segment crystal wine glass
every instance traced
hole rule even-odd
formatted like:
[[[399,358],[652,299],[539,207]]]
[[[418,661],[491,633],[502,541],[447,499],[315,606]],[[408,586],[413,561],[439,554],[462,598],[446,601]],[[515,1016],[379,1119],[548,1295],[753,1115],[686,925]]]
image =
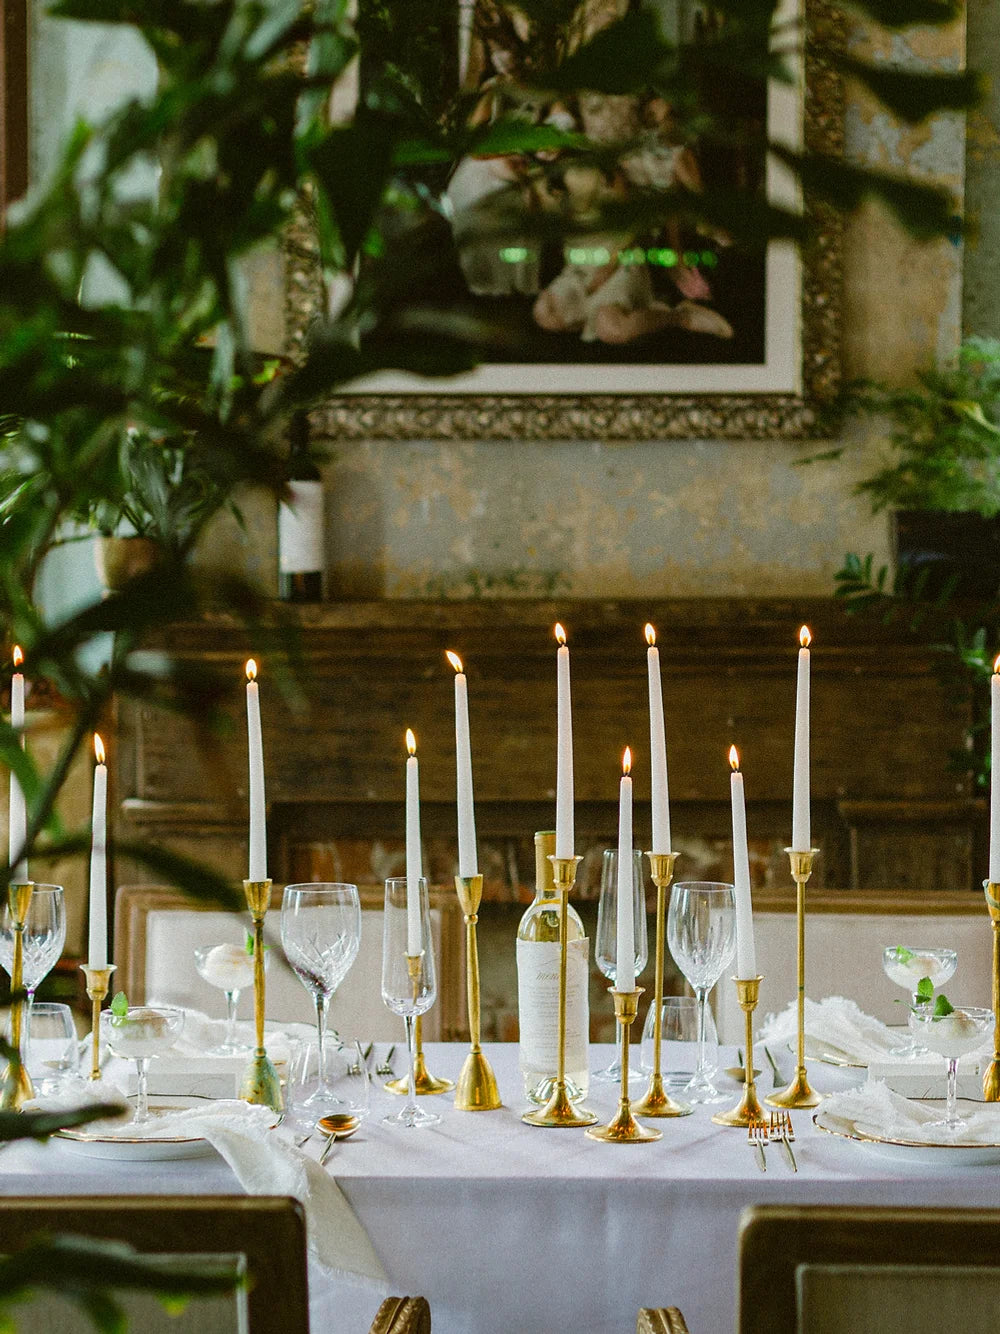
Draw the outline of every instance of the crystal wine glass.
[[[34,884],[23,937],[23,983],[27,998],[24,1014],[23,1049],[27,1051],[30,1038],[30,1028],[35,994],[39,986],[61,957],[66,935],[65,893],[61,886],[46,884]],[[0,927],[0,964],[10,974],[12,970],[14,933],[8,899],[4,896]]]
[[[180,1033],[184,1023],[184,1013],[180,1008],[161,1006],[131,1006],[122,1014],[117,1014],[111,1009],[102,1010],[100,1017],[101,1035],[112,1054],[121,1059],[135,1061],[137,1070],[137,1097],[133,1125],[142,1125],[149,1122],[147,1076],[149,1059],[161,1055],[173,1045]]]
[[[284,890],[281,912],[281,932],[282,944],[289,963],[315,1002],[317,1021],[318,1067],[316,1088],[302,1105],[324,1111],[337,1100],[337,1093],[327,1082],[325,1043],[327,1013],[330,999],[356,959],[360,943],[361,911],[357,885],[342,883],[291,884]]]
[[[919,1009],[925,1002],[916,989],[923,978],[929,978],[935,990],[944,985],[955,973],[957,966],[957,952],[947,948],[922,948],[893,945],[883,949],[883,968],[889,978],[908,992],[912,1009]],[[913,1059],[926,1053],[927,1048],[920,1045],[912,1025],[901,1047],[892,1049],[891,1055],[899,1059]]]
[[[736,947],[736,919],[734,886],[726,883],[693,881],[675,883],[672,892],[667,921],[668,942],[674,960],[694,990],[699,1004],[698,1041],[698,1061],[694,1076],[684,1089],[688,1100],[698,1103],[712,1103],[725,1100],[712,1081],[706,1043],[708,994],[734,956]]]
[[[926,1124],[926,1128],[936,1128],[948,1135],[956,1135],[966,1128],[968,1123],[957,1113],[957,1066],[960,1057],[981,1047],[992,1030],[994,1018],[992,1010],[978,1007],[956,1007],[947,1015],[935,1014],[926,1004],[910,1012],[909,1021],[910,1028],[929,1049],[945,1057],[948,1064],[947,1075],[947,1104],[944,1118]]]
[[[595,950],[595,959],[602,973],[614,987],[617,971],[617,925],[618,849],[606,849],[603,855]],[[643,879],[642,852],[633,850],[633,911],[636,977],[645,969],[648,956],[648,941]],[[593,1075],[595,1079],[618,1083],[621,1079],[620,1058],[616,1055],[609,1067]],[[637,1077],[641,1072],[630,1070],[630,1076]]]
[[[401,1111],[388,1114],[383,1120],[410,1128],[431,1125],[440,1122],[441,1116],[418,1107],[415,1094],[415,1045],[414,1022],[416,1016],[425,1013],[433,1004],[437,990],[426,881],[420,877],[416,891],[418,901],[411,914],[408,910],[407,879],[402,877],[386,879],[383,937],[382,996],[387,1007],[394,1013],[402,1016],[405,1024],[409,1065],[407,1102]]]
[[[206,1053],[214,1055],[230,1055],[247,1051],[247,1044],[240,1043],[236,1036],[237,1009],[241,991],[254,985],[254,959],[251,936],[250,948],[230,943],[196,947],[194,953],[197,972],[204,981],[224,992],[227,1005],[227,1019],[226,1030],[223,1041]],[[265,945],[264,962],[267,971],[270,956]]]

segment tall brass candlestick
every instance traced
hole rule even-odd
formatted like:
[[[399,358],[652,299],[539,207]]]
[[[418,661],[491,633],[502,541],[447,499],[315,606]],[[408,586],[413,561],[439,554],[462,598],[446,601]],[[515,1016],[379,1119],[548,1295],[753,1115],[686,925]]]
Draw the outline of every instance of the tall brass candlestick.
[[[657,889],[656,944],[653,1007],[654,1018],[653,1035],[654,1047],[653,1070],[647,1092],[634,1108],[637,1114],[648,1117],[665,1118],[690,1115],[693,1109],[690,1105],[676,1101],[667,1094],[663,1086],[661,1068],[662,1008],[665,937],[665,909],[666,890],[672,879],[677,854],[648,852],[647,856],[650,863],[652,877]]]
[[[259,881],[244,880],[244,889],[254,928],[254,989],[256,1036],[256,1047],[244,1072],[238,1096],[249,1103],[269,1106],[279,1114],[283,1109],[283,1101],[279,1078],[274,1066],[266,1054],[264,1041],[265,997],[265,962],[263,932],[264,920],[270,904],[271,879]]]
[[[433,1095],[448,1091],[455,1087],[454,1082],[449,1079],[434,1077],[427,1070],[422,1044],[422,1015],[416,1015],[414,1021],[415,1064],[414,1069],[414,1091],[416,1095]],[[409,1079],[408,1075],[386,1082],[384,1088],[391,1093],[406,1096],[409,1091]]]
[[[521,1118],[527,1124],[544,1128],[580,1127],[592,1125],[597,1121],[596,1114],[588,1109],[574,1106],[568,1095],[566,1081],[566,1015],[568,960],[568,903],[570,891],[575,883],[577,868],[581,859],[577,856],[566,858],[551,855],[549,859],[553,868],[553,882],[560,895],[559,944],[560,948],[558,1006],[557,1072],[552,1094],[544,1107],[524,1113]]]
[[[745,1035],[744,1092],[740,1102],[733,1110],[714,1115],[711,1120],[716,1124],[732,1127],[747,1127],[752,1119],[762,1119],[764,1114],[757,1097],[754,1078],[753,1049],[753,1014],[758,1002],[761,976],[747,979],[734,979],[737,990],[739,1004],[745,1015],[746,1030]]]
[[[17,1059],[10,1061],[4,1074],[0,1096],[0,1110],[18,1111],[35,1095],[25,1062],[25,1053],[22,1048],[23,994],[23,939],[34,887],[34,882],[11,883],[8,887],[8,903],[14,937],[11,971],[11,990],[12,998],[10,1043],[17,1053]]]
[[[637,988],[631,992],[621,992],[613,988],[609,988],[613,998],[616,1019],[619,1026],[621,1049],[621,1091],[618,1112],[606,1126],[593,1126],[585,1131],[587,1136],[603,1142],[626,1143],[654,1142],[662,1137],[662,1132],[656,1128],[643,1127],[635,1120],[631,1107],[628,1088],[629,1048],[630,1028],[636,1017],[639,997],[643,992],[643,988]]]
[[[481,874],[471,876],[455,876],[455,882],[466,924],[467,958],[467,1000],[471,1045],[458,1080],[454,1105],[459,1111],[494,1110],[502,1106],[494,1074],[480,1046],[480,981],[476,927],[484,880]]]
[[[992,973],[992,1006],[994,1014],[994,1056],[983,1072],[983,1100],[991,1102],[1000,1101],[1000,883],[987,880],[984,884],[984,891],[993,934]]]
[[[812,863],[819,850],[797,851],[787,848],[793,877],[797,887],[797,1066],[795,1076],[787,1087],[766,1097],[765,1102],[771,1106],[783,1108],[808,1108],[818,1106],[822,1097],[812,1089],[807,1078],[804,1053],[805,1037],[804,1003],[805,997],[805,886],[812,872]]]
[[[98,970],[87,965],[80,965],[85,974],[87,995],[92,1000],[92,1021],[91,1070],[89,1077],[92,1082],[100,1079],[100,1015],[102,1003],[110,988],[110,979],[117,966],[112,964]]]

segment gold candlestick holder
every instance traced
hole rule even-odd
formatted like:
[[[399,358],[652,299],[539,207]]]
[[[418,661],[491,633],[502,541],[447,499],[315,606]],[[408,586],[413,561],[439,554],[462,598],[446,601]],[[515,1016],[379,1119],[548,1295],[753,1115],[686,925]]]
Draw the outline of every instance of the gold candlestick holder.
[[[89,1077],[91,1081],[97,1081],[101,1079],[100,1066],[100,1015],[102,1003],[110,988],[110,977],[117,967],[113,964],[100,968],[92,968],[84,964],[80,969],[85,972],[87,996],[92,1000],[91,1070]]]
[[[654,1049],[653,1070],[647,1092],[634,1107],[634,1112],[645,1117],[666,1118],[690,1115],[693,1110],[692,1106],[674,1100],[664,1089],[661,1071],[661,1053],[666,891],[671,882],[677,854],[648,852],[652,878],[657,889],[656,938],[653,1008],[654,1019],[653,1034]]]
[[[455,882],[466,925],[467,961],[467,995],[470,1038],[470,1048],[458,1080],[454,1105],[456,1109],[465,1111],[494,1110],[502,1106],[494,1074],[480,1046],[480,981],[476,926],[482,896],[483,880],[481,873],[471,876],[455,876]]]
[[[639,997],[644,992],[642,987],[630,992],[622,992],[610,987],[620,1034],[621,1091],[618,1111],[606,1126],[593,1126],[585,1131],[587,1137],[604,1142],[623,1143],[647,1143],[659,1140],[663,1133],[657,1128],[643,1127],[636,1121],[632,1111],[628,1092],[629,1042],[630,1028],[636,1017]]]
[[[768,1105],[786,1109],[815,1107],[821,1102],[821,1096],[812,1089],[808,1081],[804,1056],[805,1034],[804,1004],[805,996],[805,886],[811,874],[813,861],[819,850],[798,851],[786,848],[790,861],[791,873],[797,887],[797,1064],[795,1076],[786,1088],[766,1096],[765,1101]]]
[[[258,881],[244,880],[244,889],[254,928],[254,990],[256,1037],[255,1050],[244,1072],[238,1096],[249,1103],[270,1106],[277,1114],[283,1111],[283,1101],[279,1078],[273,1064],[267,1056],[264,1043],[265,993],[265,963],[263,931],[265,917],[270,905],[271,879]]]
[[[992,968],[992,1005],[994,1016],[994,1056],[983,1072],[983,1099],[989,1102],[1000,1101],[1000,883],[987,880],[984,884],[984,893],[991,922],[993,937]]]
[[[417,1096],[439,1094],[455,1088],[454,1081],[433,1076],[427,1071],[422,1044],[422,1015],[416,1015],[414,1022],[415,1062],[414,1071],[414,1091]],[[404,1096],[409,1093],[407,1076],[385,1082],[384,1088],[391,1093]]]
[[[8,890],[8,902],[13,934],[13,953],[10,976],[12,1001],[10,1035],[10,1045],[18,1054],[6,1067],[0,1092],[0,1111],[20,1111],[25,1103],[34,1096],[34,1090],[25,1064],[22,1031],[24,998],[23,977],[23,938],[35,882],[9,883]]]
[[[558,1006],[557,1073],[552,1093],[544,1106],[524,1113],[521,1119],[527,1124],[544,1128],[559,1128],[591,1126],[597,1121],[596,1114],[588,1109],[574,1106],[568,1095],[566,1080],[566,1016],[568,957],[568,906],[569,894],[575,883],[577,868],[581,859],[575,856],[567,858],[551,855],[549,859],[553,868],[553,881],[560,894],[559,944],[560,948]]]
[[[729,1112],[721,1112],[711,1118],[715,1124],[732,1127],[747,1127],[752,1119],[763,1119],[764,1113],[757,1096],[753,1072],[753,1013],[758,1003],[761,976],[747,979],[734,978],[740,1006],[744,1013],[746,1023],[744,1073],[744,1092],[739,1104]]]

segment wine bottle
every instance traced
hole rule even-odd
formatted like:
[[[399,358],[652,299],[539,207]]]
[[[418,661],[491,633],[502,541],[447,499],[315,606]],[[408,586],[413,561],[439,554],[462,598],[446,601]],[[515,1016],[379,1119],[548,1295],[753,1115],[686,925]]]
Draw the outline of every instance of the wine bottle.
[[[560,956],[559,936],[560,896],[553,882],[553,868],[548,856],[555,852],[555,832],[535,833],[536,897],[522,916],[517,932],[516,957],[518,979],[519,1059],[527,1099],[538,1105],[546,1103],[552,1092],[558,1068],[558,1012]],[[574,1102],[587,1096],[589,1084],[588,1053],[589,1023],[589,945],[579,913],[569,904],[567,926],[566,1046],[565,1063],[567,1094]]]
[[[299,412],[292,420],[286,496],[278,508],[279,588],[281,599],[294,602],[322,601],[324,577],[324,495],[320,472],[310,453],[308,416]]]

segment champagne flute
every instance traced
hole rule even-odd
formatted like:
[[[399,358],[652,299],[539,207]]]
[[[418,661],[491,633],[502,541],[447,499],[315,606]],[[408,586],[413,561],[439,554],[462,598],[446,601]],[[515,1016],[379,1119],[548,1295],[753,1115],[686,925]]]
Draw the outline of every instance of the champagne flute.
[[[325,1110],[339,1100],[339,1093],[327,1080],[325,1041],[327,1013],[330,999],[354,962],[360,945],[361,911],[357,885],[343,883],[290,884],[284,891],[281,912],[281,940],[288,962],[314,1000],[316,1010],[318,1065],[316,1090],[302,1103],[306,1107]]]
[[[614,985],[617,971],[617,938],[618,850],[614,848],[605,850],[603,855],[595,950],[595,959],[603,975]],[[637,978],[645,967],[648,956],[648,939],[643,880],[643,864],[641,850],[633,850],[633,911],[635,954],[635,969]],[[609,1067],[593,1075],[595,1079],[616,1083],[621,1081],[620,1057],[616,1055]],[[640,1077],[641,1071],[630,1071],[630,1077]]]
[[[65,895],[62,886],[47,884],[34,884],[23,936],[23,983],[27,998],[24,1014],[23,1050],[28,1051],[35,994],[39,986],[61,957],[66,935]],[[8,899],[4,896],[0,927],[0,964],[11,975],[13,965],[14,933]]]
[[[436,980],[426,881],[422,876],[415,887],[418,901],[414,914],[408,913],[408,891],[406,877],[386,879],[383,939],[382,994],[386,1007],[404,1018],[409,1062],[407,1103],[400,1112],[386,1115],[384,1121],[410,1128],[431,1125],[440,1122],[440,1116],[417,1106],[415,1091],[415,1017],[429,1010],[436,997]],[[415,945],[418,953],[409,953]]]
[[[689,1102],[714,1103],[725,1099],[713,1083],[706,1042],[708,994],[734,956],[736,948],[736,915],[734,886],[724,882],[677,882],[673,888],[667,921],[668,941],[672,956],[694,991],[699,1004],[698,1035],[698,1061],[694,1076],[684,1089]]]

